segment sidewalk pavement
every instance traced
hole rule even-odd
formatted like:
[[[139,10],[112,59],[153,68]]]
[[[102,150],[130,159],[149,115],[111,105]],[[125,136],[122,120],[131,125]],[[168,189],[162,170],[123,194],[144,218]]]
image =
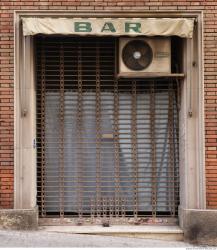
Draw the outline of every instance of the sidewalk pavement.
[[[168,241],[160,240],[144,239],[136,238],[120,237],[108,236],[88,235],[67,233],[51,232],[46,232],[45,230],[31,231],[20,231],[4,230],[0,230],[0,247],[129,247],[133,248],[142,247],[142,248],[146,247],[150,248],[155,247],[166,247],[164,248],[173,247],[184,247],[182,248],[191,247],[196,247],[192,245],[184,242],[178,241]]]

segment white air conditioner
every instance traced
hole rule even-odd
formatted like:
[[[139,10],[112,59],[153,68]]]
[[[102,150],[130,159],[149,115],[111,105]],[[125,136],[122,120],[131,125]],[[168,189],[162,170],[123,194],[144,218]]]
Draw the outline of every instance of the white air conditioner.
[[[139,73],[139,75],[149,73],[162,73],[167,74],[171,73],[171,41],[169,37],[163,38],[156,37],[150,38],[125,38],[123,37],[119,39],[119,74],[124,76],[125,73],[129,78],[132,74],[132,77]]]

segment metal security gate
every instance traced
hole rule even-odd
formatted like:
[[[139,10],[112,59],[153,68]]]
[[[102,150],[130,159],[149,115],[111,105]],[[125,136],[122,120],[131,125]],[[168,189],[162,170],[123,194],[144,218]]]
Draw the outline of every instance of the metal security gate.
[[[178,145],[178,137],[177,84],[174,80],[158,79],[116,79],[116,38],[36,37],[37,100],[37,179],[39,212],[41,217],[77,218],[81,220],[87,218],[92,220],[105,218],[124,222],[146,217],[176,217],[179,200]]]

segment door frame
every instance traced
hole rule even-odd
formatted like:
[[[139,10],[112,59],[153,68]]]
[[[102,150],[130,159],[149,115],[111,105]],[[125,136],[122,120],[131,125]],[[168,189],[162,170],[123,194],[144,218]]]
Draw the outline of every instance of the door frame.
[[[119,17],[166,17],[195,18],[196,22],[193,38],[184,40],[184,68],[185,78],[181,88],[180,135],[180,208],[179,219],[182,224],[182,210],[191,209],[206,209],[206,203],[205,163],[205,141],[204,118],[204,106],[203,41],[203,11],[169,11],[171,12],[159,11],[155,12],[149,11],[96,11],[92,13],[88,11],[25,11],[20,10],[14,12],[14,51],[15,55],[14,64],[14,146],[14,172],[15,176],[14,191],[14,209],[32,209],[37,206],[36,199],[37,193],[36,131],[36,101],[34,53],[33,39],[29,36],[24,38],[22,31],[22,23],[21,19],[24,17]]]

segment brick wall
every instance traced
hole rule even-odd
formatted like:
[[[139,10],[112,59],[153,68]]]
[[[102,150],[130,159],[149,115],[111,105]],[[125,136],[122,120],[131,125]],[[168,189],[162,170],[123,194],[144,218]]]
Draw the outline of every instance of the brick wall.
[[[163,1],[157,0],[100,0],[66,0],[62,1],[58,0],[1,0],[0,3],[0,208],[13,208],[13,114],[13,56],[13,11],[21,9],[24,10],[112,10],[153,10],[178,10],[182,11],[187,10],[204,10],[204,29],[205,75],[205,113],[206,147],[206,167],[207,199],[207,208],[217,208],[217,81],[217,2],[213,0],[167,0]]]

